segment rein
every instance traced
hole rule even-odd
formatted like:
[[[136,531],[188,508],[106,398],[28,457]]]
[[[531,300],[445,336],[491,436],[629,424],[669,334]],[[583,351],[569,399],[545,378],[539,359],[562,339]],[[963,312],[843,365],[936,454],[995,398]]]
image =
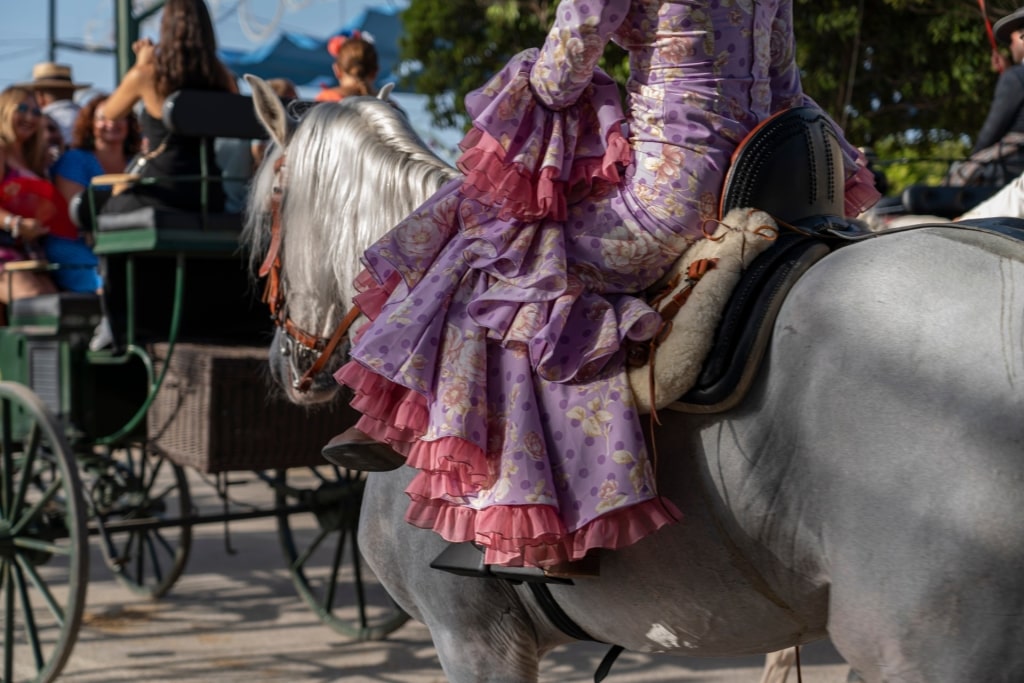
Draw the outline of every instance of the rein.
[[[299,327],[286,313],[281,257],[282,235],[281,213],[284,191],[283,183],[275,183],[271,200],[271,241],[265,258],[259,269],[259,276],[267,278],[262,300],[268,305],[274,324],[290,338],[307,350],[318,353],[314,362],[294,384],[295,389],[300,392],[308,391],[315,377],[324,367],[360,313],[359,309],[353,305],[339,323],[329,338],[308,332]],[[285,157],[283,153],[274,164],[275,178],[279,178],[285,166]]]

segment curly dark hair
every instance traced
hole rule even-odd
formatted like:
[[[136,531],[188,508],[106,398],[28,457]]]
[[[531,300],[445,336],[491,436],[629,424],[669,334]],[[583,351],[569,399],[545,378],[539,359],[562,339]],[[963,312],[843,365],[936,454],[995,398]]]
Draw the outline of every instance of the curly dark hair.
[[[97,108],[108,99],[109,95],[104,94],[93,97],[82,108],[77,116],[73,127],[70,148],[95,151],[95,137],[93,132]],[[128,124],[128,131],[123,144],[125,156],[129,158],[135,155],[141,147],[141,132],[137,117],[131,111],[126,117]]]
[[[212,20],[204,0],[167,0],[163,7],[159,41],[154,59],[155,83],[157,93],[163,97],[183,88],[205,90],[229,90],[233,84],[230,73],[217,56],[217,43]]]

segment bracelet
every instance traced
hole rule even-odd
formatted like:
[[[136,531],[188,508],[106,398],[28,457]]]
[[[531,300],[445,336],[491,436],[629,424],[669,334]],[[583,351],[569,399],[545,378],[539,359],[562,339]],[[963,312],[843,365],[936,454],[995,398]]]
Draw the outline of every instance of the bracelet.
[[[22,216],[15,216],[12,223],[10,232],[11,232],[12,237],[16,239],[20,237],[20,229],[22,220]]]

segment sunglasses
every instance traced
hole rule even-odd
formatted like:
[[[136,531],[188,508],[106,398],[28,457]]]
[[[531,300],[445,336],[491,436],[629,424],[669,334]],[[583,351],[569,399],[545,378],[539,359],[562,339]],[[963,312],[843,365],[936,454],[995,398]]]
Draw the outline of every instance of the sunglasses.
[[[29,105],[22,103],[17,106],[16,111],[20,114],[31,114],[34,116],[41,116],[42,112],[39,107],[33,107]]]

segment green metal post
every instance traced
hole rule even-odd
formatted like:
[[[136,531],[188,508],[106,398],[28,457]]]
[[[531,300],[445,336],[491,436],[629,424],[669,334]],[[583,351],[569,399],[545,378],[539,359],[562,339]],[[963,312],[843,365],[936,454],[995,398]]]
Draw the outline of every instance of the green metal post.
[[[118,84],[134,62],[134,54],[132,50],[132,44],[138,39],[139,31],[139,23],[133,16],[131,0],[116,0],[116,34],[117,38],[116,55],[116,69],[115,78]]]
[[[136,16],[132,9],[132,0],[116,0],[116,33],[117,37],[116,58],[116,83],[120,81],[128,70],[134,63],[135,56],[131,46],[139,37],[139,27],[141,23],[160,10],[164,4],[164,0],[160,0],[145,11]]]

